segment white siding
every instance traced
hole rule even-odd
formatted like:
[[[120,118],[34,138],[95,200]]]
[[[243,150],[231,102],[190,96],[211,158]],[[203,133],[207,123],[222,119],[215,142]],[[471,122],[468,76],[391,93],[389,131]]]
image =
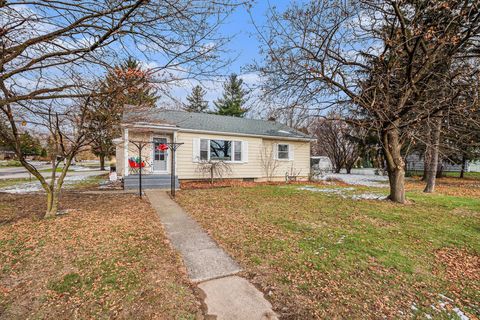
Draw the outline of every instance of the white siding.
[[[292,169],[296,172],[300,172],[300,176],[307,178],[310,171],[310,143],[306,142],[286,141],[265,139],[253,137],[245,137],[222,135],[195,133],[178,132],[177,137],[178,142],[184,143],[177,151],[177,162],[179,179],[201,179],[206,177],[198,170],[198,163],[194,161],[196,154],[199,154],[199,141],[197,146],[197,141],[201,139],[213,139],[237,141],[242,141],[243,146],[242,151],[242,162],[230,162],[231,173],[226,178],[249,178],[264,179],[266,175],[260,154],[264,148],[271,148],[273,144],[280,143],[290,144],[292,156],[292,160],[278,160],[277,170],[275,170],[275,177],[282,179],[286,172],[290,172]]]

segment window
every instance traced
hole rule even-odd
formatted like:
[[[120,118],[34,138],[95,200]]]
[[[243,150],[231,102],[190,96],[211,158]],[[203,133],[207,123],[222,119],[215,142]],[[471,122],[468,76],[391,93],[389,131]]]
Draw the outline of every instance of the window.
[[[200,160],[208,160],[209,156],[209,140],[205,140],[203,139],[201,140],[200,141]]]
[[[200,139],[200,154],[195,158],[201,161],[215,160],[224,161],[241,162],[244,155],[242,153],[242,149],[243,141],[216,140]]]
[[[210,159],[213,160],[219,160],[228,161],[232,160],[231,147],[232,142],[231,141],[223,140],[210,140]]]
[[[278,144],[278,159],[288,160],[289,158],[289,145],[287,144]]]
[[[234,141],[234,161],[242,161],[242,142],[240,141]]]

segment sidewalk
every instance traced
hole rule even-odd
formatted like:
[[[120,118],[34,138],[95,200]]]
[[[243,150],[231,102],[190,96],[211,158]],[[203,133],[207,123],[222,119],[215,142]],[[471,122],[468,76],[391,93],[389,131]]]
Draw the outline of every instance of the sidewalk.
[[[146,190],[145,193],[153,207],[156,211],[174,248],[181,254],[190,279],[198,284],[199,289],[203,292],[204,302],[207,308],[208,316],[216,316],[218,320],[225,319],[231,320],[236,319],[277,319],[271,305],[255,287],[248,280],[234,275],[242,270],[240,266],[223,250],[215,242],[178,204],[171,199],[165,191],[157,190]]]

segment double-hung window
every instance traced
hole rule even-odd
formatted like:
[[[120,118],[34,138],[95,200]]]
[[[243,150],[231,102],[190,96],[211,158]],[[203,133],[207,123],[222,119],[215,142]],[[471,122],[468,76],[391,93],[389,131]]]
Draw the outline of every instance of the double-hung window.
[[[289,160],[289,145],[287,144],[278,144],[277,154],[277,158],[280,160]]]
[[[208,161],[209,157],[209,140],[201,139],[200,142],[200,160],[204,161]]]
[[[215,139],[210,140],[208,139],[200,139],[200,152],[199,157],[201,161],[206,161],[210,160],[217,161],[242,162],[242,141],[235,141]]]
[[[234,161],[242,161],[242,142],[240,141],[234,141]]]

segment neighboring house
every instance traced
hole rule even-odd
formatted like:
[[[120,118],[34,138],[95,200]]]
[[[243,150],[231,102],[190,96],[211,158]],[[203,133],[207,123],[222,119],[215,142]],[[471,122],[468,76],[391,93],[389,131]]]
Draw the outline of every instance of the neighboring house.
[[[414,152],[406,157],[406,171],[424,171],[424,156],[418,152]],[[454,163],[448,160],[443,160],[441,164],[443,172],[460,172],[462,168],[461,163]],[[467,161],[465,164],[465,172],[473,172],[478,171],[479,167],[477,166],[479,165],[474,162]]]
[[[9,149],[2,147],[0,147],[0,160],[10,160],[15,158],[15,152]]]
[[[314,170],[322,170],[331,171],[333,167],[332,163],[329,157],[327,156],[311,156],[311,168]]]
[[[138,183],[139,152],[134,142],[148,143],[142,151],[142,162],[145,166],[141,173],[145,175],[146,187],[164,187],[169,183],[168,176],[171,172],[171,150],[165,150],[164,143],[171,142],[183,143],[176,152],[175,171],[179,180],[195,180],[208,178],[198,167],[213,161],[224,161],[230,169],[223,177],[260,181],[265,180],[284,180],[285,176],[294,174],[300,179],[307,179],[310,172],[310,145],[311,137],[276,122],[215,115],[211,114],[176,111],[155,110],[149,113],[126,113],[123,118],[121,138],[115,139],[116,147],[116,161],[117,173],[124,178],[125,188],[136,187]]]

